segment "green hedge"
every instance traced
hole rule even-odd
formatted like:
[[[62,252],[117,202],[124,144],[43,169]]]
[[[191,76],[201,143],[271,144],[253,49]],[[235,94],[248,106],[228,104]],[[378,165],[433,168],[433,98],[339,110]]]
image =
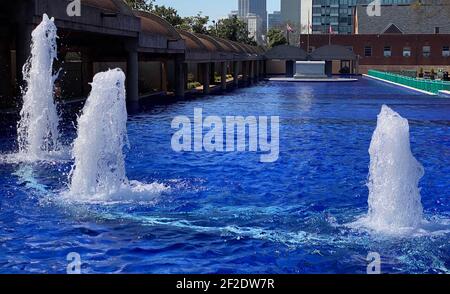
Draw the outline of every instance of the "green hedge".
[[[393,82],[418,89],[433,93],[438,94],[440,90],[445,90],[450,91],[450,82],[433,80],[425,80],[409,77],[391,73],[374,70],[369,70],[367,75],[374,77]]]

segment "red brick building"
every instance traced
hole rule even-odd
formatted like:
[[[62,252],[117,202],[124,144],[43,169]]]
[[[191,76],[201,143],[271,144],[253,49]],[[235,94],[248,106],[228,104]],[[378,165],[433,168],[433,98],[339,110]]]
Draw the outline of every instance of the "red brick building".
[[[359,73],[364,74],[370,69],[377,69],[389,71],[420,70],[421,67],[424,71],[438,70],[442,69],[450,72],[450,34],[379,34],[363,35],[360,34],[356,35],[331,35],[331,44],[345,46],[354,52],[358,57],[358,69]],[[318,48],[329,44],[330,40],[329,35],[301,35],[301,47],[306,51],[309,43],[309,53]],[[333,73],[338,73],[343,63],[347,65],[347,61],[335,61],[333,64]]]

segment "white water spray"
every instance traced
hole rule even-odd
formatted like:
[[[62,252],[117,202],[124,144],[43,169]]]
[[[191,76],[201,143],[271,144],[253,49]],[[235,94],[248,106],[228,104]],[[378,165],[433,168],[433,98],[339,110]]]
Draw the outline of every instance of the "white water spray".
[[[42,21],[32,33],[31,55],[27,62],[23,68],[23,74],[26,84],[23,97],[23,107],[20,113],[21,118],[18,124],[18,134],[19,154],[28,160],[38,160],[47,157],[50,153],[58,150],[58,144],[59,134],[58,129],[59,119],[54,99],[54,83],[56,78],[53,74],[53,63],[57,56],[57,44],[56,46],[57,30],[53,20],[44,13]]]
[[[78,136],[74,143],[73,154],[75,162],[71,175],[70,193],[81,195],[104,194],[110,194],[118,191],[120,187],[128,182],[125,173],[125,167],[123,149],[127,141],[127,115],[125,95],[125,74],[119,69],[99,73],[93,78],[92,90],[81,115],[78,120]]]
[[[384,104],[378,118],[377,127],[373,135],[369,151],[370,155],[370,165],[368,186],[370,195],[368,199],[369,209],[367,216],[361,220],[363,225],[377,231],[392,232],[398,232],[404,229],[417,229],[423,222],[423,208],[421,202],[420,190],[418,186],[420,180],[424,174],[424,170],[422,166],[414,157],[411,151],[408,120],[403,118],[397,113]]]
[[[129,181],[126,176],[125,165],[124,147],[128,144],[127,131],[127,117],[125,83],[125,75],[119,68],[96,74],[93,80],[91,92],[87,100],[82,113],[78,120],[78,135],[74,143],[73,151],[74,165],[69,176],[70,186],[69,196],[73,200],[89,201],[120,200],[134,198],[142,198],[152,194],[161,192],[167,189],[164,185],[156,183],[145,185],[135,181]]]

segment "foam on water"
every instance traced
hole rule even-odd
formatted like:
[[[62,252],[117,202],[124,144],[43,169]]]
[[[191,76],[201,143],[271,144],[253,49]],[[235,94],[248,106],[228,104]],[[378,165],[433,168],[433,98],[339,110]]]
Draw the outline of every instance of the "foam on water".
[[[31,55],[27,62],[23,68],[23,74],[26,84],[23,96],[23,106],[20,114],[21,118],[18,124],[18,136],[19,154],[17,154],[18,160],[25,161],[34,161],[44,159],[58,152],[60,146],[58,145],[59,133],[58,128],[59,118],[54,100],[54,84],[56,77],[53,73],[53,63],[57,56],[57,47],[56,43],[57,35],[57,29],[54,23],[54,19],[44,14],[42,21],[32,33]]]
[[[69,176],[70,188],[69,194],[71,198],[83,201],[93,201],[116,200],[135,198],[141,199],[146,196],[161,192],[166,187],[160,184],[144,184],[134,181],[130,182],[126,177],[125,166],[125,157],[122,149],[128,144],[127,131],[127,117],[125,83],[125,75],[120,68],[99,73],[93,78],[92,90],[85,104],[82,114],[78,119],[77,137],[74,143],[73,150],[74,165]]]

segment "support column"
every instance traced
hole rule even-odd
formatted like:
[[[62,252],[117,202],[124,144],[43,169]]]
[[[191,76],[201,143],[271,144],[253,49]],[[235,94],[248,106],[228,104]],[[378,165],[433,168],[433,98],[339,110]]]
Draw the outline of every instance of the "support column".
[[[265,60],[263,60],[263,77],[266,78],[267,76],[267,61]]]
[[[126,87],[127,93],[127,102],[139,102],[139,69],[138,54],[137,49],[133,48],[128,48],[127,67]]]
[[[26,84],[23,79],[23,67],[31,53],[30,44],[31,46],[31,40],[32,26],[28,24],[20,24],[17,29],[16,42],[16,73],[17,85],[19,89]],[[19,92],[20,94],[20,89]]]
[[[214,63],[210,63],[210,84],[214,85],[215,83],[215,73],[216,69],[215,67],[215,63],[213,62]]]
[[[162,60],[160,68],[161,74],[161,91],[165,92],[166,93],[168,89],[167,84],[167,62]]]
[[[184,70],[183,61],[180,56],[175,59],[175,96],[178,97],[183,98],[185,95],[185,83],[186,85]]]
[[[251,83],[251,61],[246,61],[246,86],[250,85]]]
[[[253,85],[254,83],[254,61],[250,61],[249,64],[249,68],[250,80],[249,78],[250,82],[250,85]]]
[[[11,100],[12,96],[11,70],[11,56],[8,39],[0,40],[0,99],[0,104],[4,103]]]
[[[260,79],[263,80],[264,80],[265,77],[264,72],[264,65],[265,61],[263,60],[262,60],[260,62]]]
[[[202,79],[203,88],[203,92],[206,96],[207,95],[210,93],[210,63],[203,63],[201,64],[200,64]]]
[[[83,91],[83,95],[86,99],[91,89],[91,88],[90,84],[93,80],[94,71],[93,66],[92,52],[89,50],[84,50],[86,51],[82,51],[82,77]]]
[[[222,62],[221,65],[221,89],[222,91],[226,91],[227,87],[227,62]]]
[[[255,78],[256,82],[259,82],[260,80],[260,61],[258,60],[259,61],[255,61],[255,68],[256,66],[255,74]]]
[[[235,61],[232,63],[233,77],[233,84],[234,88],[238,88],[239,86],[239,62]]]
[[[188,63],[184,62],[182,66],[183,73],[184,77],[184,86],[183,84],[185,91],[188,89],[189,75],[188,67]]]
[[[22,69],[30,55],[31,51],[30,44],[31,46],[31,34],[34,28],[33,24],[29,22],[33,19],[35,8],[35,1],[18,1],[17,6],[15,10],[18,13],[14,16],[17,23],[16,30],[16,82],[17,80],[16,89],[17,95],[20,96],[20,87],[25,85],[23,77]]]
[[[294,75],[294,62],[291,60],[287,60],[286,63],[286,77],[293,77]]]
[[[328,77],[332,77],[332,61],[326,61],[325,64],[325,73]]]
[[[242,61],[241,64],[240,69],[241,67],[242,76],[242,80],[245,87],[246,85],[246,81],[247,83],[246,77],[247,73],[246,75],[247,64],[246,66],[246,61]]]

